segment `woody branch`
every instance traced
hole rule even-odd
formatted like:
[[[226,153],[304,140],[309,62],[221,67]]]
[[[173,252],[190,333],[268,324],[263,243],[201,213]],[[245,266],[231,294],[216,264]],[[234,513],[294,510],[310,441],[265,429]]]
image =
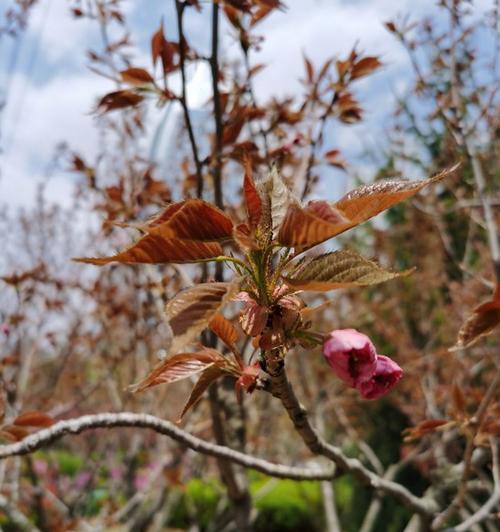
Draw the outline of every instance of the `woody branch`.
[[[105,428],[127,427],[151,429],[178,442],[199,453],[227,460],[248,468],[253,469],[274,477],[298,480],[326,480],[334,478],[334,472],[332,468],[328,469],[324,468],[318,469],[294,467],[274,463],[219,445],[207,442],[183,430],[172,423],[151,415],[127,412],[121,413],[106,413],[87,415],[72,419],[60,421],[48,428],[39,431],[26,437],[21,442],[0,446],[0,460],[10,457],[29,454],[58,440],[66,435],[75,435],[92,429]]]

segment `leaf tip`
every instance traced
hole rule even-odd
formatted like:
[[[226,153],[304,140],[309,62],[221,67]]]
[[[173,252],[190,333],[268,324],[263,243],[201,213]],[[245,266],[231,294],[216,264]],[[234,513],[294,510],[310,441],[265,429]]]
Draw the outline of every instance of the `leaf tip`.
[[[139,392],[144,390],[144,387],[141,386],[141,383],[135,383],[130,385],[125,389],[129,392],[135,394]]]
[[[111,261],[107,258],[91,257],[73,257],[71,260],[74,262],[89,264],[97,265],[99,266],[107,264],[107,263]]]

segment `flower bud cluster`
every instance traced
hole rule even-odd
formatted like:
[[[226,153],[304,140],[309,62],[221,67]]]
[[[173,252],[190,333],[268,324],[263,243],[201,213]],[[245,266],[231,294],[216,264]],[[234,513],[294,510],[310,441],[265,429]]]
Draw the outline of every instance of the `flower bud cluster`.
[[[400,366],[387,356],[377,354],[376,350],[369,337],[353,329],[333,330],[327,337],[323,344],[323,354],[336,375],[348,385],[358,390],[364,399],[377,399],[388,393],[402,377],[403,372]]]

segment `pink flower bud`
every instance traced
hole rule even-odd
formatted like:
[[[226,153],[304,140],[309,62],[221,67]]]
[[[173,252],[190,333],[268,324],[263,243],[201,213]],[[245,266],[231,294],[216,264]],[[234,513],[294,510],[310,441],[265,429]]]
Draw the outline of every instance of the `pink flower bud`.
[[[331,332],[323,344],[323,353],[328,362],[337,376],[352,387],[356,387],[359,382],[369,380],[375,374],[377,356],[375,348],[369,337],[353,329],[345,329]]]
[[[358,381],[357,389],[365,399],[376,399],[388,393],[396,384],[401,378],[403,374],[403,370],[398,364],[388,357],[381,355],[377,356],[375,373],[367,380]]]

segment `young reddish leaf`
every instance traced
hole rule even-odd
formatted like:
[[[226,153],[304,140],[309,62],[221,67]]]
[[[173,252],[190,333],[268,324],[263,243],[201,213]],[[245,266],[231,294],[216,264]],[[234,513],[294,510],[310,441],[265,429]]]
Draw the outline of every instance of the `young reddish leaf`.
[[[151,51],[153,66],[155,66],[157,61],[161,56],[164,45],[165,40],[163,26],[163,21],[162,21],[159,29],[153,35],[151,42]]]
[[[262,184],[269,198],[270,212],[273,233],[276,233],[279,229],[287,213],[289,206],[299,202],[294,197],[292,193],[286,185],[279,174],[276,166],[273,166],[269,174]]]
[[[154,80],[152,76],[144,69],[140,68],[131,67],[121,71],[120,74],[123,81],[130,84],[140,86],[147,84],[154,84]]]
[[[254,0],[255,3],[261,5],[261,6],[265,6],[272,9],[280,8],[284,8],[284,4],[279,0]]]
[[[347,60],[337,60],[336,63],[337,75],[338,73],[339,78],[343,78],[351,66],[351,62],[348,58]]]
[[[254,337],[262,333],[267,323],[269,312],[267,308],[259,305],[252,300],[243,311],[240,317],[240,320],[243,331],[249,336]]]
[[[175,213],[183,207],[188,199],[180,202],[175,203],[171,203],[160,213],[152,217],[144,227],[142,227],[143,231],[147,232],[149,228],[155,227],[160,225],[168,221],[173,217]]]
[[[211,384],[225,374],[225,372],[214,364],[205,369],[193,388],[189,397],[179,417],[178,422],[180,422],[189,409],[195,406],[201,399],[203,394]]]
[[[361,120],[362,116],[362,110],[358,102],[350,92],[344,92],[338,99],[336,105],[340,113],[339,118],[341,121],[350,124],[355,123]]]
[[[259,72],[265,68],[266,68],[266,65],[262,63],[260,63],[252,66],[248,72],[248,76],[249,78],[253,77],[259,73]]]
[[[257,242],[254,237],[253,233],[250,228],[247,224],[239,224],[234,228],[233,233],[233,237],[236,242],[240,248],[248,250],[258,250],[259,246]]]
[[[207,327],[211,319],[236,293],[239,289],[239,279],[232,282],[203,283],[184,290],[177,294],[166,306],[166,314],[174,336],[171,349],[174,353],[193,339]]]
[[[171,238],[200,241],[212,241],[232,239],[233,223],[229,217],[222,211],[213,205],[202,200],[198,199],[190,199],[179,203],[171,205],[167,208],[165,212],[151,222],[145,229],[145,230],[151,234],[159,235],[163,238]]]
[[[307,81],[311,84],[312,84],[314,77],[314,69],[312,64],[310,60],[304,55],[304,60],[307,76]]]
[[[245,390],[247,393],[252,393],[255,388],[260,369],[258,362],[246,367],[245,367],[241,375],[237,380],[235,384],[235,388],[236,394],[239,400],[241,397],[241,390]]]
[[[427,179],[415,181],[404,179],[379,180],[371,184],[362,186],[350,192],[334,204],[334,207],[340,210],[351,222],[353,226],[361,223],[381,212],[398,203],[411,197],[425,187],[431,184],[439,181],[451,174],[458,168],[459,164],[457,164]]]
[[[237,119],[231,123],[224,125],[222,139],[222,144],[225,145],[234,143],[237,139],[243,127],[244,123],[244,119]]]
[[[333,207],[327,202],[323,200],[313,200],[308,202],[305,208],[305,212],[311,213],[315,215],[324,221],[334,224],[345,224],[348,220],[344,217],[343,213]]]
[[[444,419],[431,419],[421,422],[419,425],[420,428],[426,430],[433,429],[444,425],[449,422],[448,421]]]
[[[453,351],[465,348],[470,346],[477,342],[480,338],[489,334],[500,325],[500,285],[497,285],[493,298],[489,301],[478,306],[463,324],[458,334],[457,343],[449,350]]]
[[[500,436],[500,422],[496,419],[485,420],[483,427],[482,428],[482,432],[495,436]]]
[[[391,21],[386,21],[388,22],[384,22],[384,25],[388,31],[392,33],[396,33],[397,31],[396,25]]]
[[[243,188],[246,208],[247,209],[248,221],[251,228],[255,228],[259,225],[262,218],[263,210],[262,200],[252,176],[252,168],[250,159],[248,157],[245,161],[245,172]]]
[[[208,326],[228,347],[232,348],[238,340],[238,333],[236,329],[233,324],[220,313],[216,313],[210,320]]]
[[[241,20],[241,13],[239,13],[237,9],[229,5],[226,4],[223,6],[224,12],[228,20],[236,29],[240,30],[242,29]]]
[[[330,150],[324,154],[324,158],[328,164],[334,166],[343,170],[345,170],[346,166],[346,162],[342,159],[340,150],[333,149],[331,150]]]
[[[351,76],[351,80],[357,79],[367,75],[374,71],[382,66],[382,64],[377,57],[366,57],[361,59],[354,64],[352,68]]]
[[[127,90],[120,90],[118,91],[112,92],[102,97],[97,106],[97,110],[104,113],[117,109],[121,109],[134,106],[141,102],[143,100],[143,96]]]
[[[20,415],[13,421],[13,425],[19,426],[38,427],[49,427],[56,422],[53,418],[42,412],[34,411],[29,411],[31,412],[26,412]]]
[[[328,72],[333,61],[332,57],[331,59],[327,59],[320,70],[317,79],[318,77],[318,81],[320,81],[325,77]]]
[[[466,412],[466,401],[462,390],[455,381],[452,387],[452,396],[455,413],[463,417]]]
[[[15,442],[19,440],[14,436],[14,435],[9,432],[4,431],[3,428],[0,428],[0,440],[11,442]],[[28,433],[28,431],[25,432]]]
[[[258,346],[262,349],[267,351],[272,350],[279,347],[283,345],[285,341],[285,334],[281,329],[276,330],[272,329],[267,331],[259,336],[258,342]]]
[[[358,286],[367,286],[381,283],[392,279],[410,274],[412,270],[400,272],[393,272],[385,270],[376,263],[365,258],[350,250],[341,250],[321,255],[312,259],[304,258],[291,275],[285,278],[286,283],[296,289],[319,291],[328,291],[334,289]]]
[[[418,439],[426,434],[434,431],[439,428],[444,426],[453,424],[454,423],[444,419],[429,419],[421,422],[417,425],[413,427],[404,430],[405,436],[404,441],[406,442]]]
[[[13,425],[9,425],[1,428],[0,434],[7,438],[11,439],[15,441],[20,441],[29,435],[29,431],[22,427]]]
[[[216,364],[222,364],[225,360],[223,355],[212,349],[204,348],[203,351],[192,353],[181,353],[166,359],[156,366],[144,379],[130,387],[130,390],[135,393],[160,384],[169,384],[192,376]]]
[[[29,280],[41,280],[45,279],[47,275],[46,266],[41,264],[34,268],[10,275],[2,276],[0,278],[3,282],[15,286],[17,286]]]
[[[290,206],[282,223],[278,235],[278,240],[280,244],[289,247],[293,247],[300,250],[316,245],[335,236],[352,227],[351,223],[343,216],[343,214],[323,201],[319,201],[311,204],[305,209],[295,203]]]
[[[252,6],[249,0],[223,0],[224,4],[231,6],[236,9],[240,10],[244,12],[250,12]]]
[[[414,195],[424,187],[442,179],[457,169],[458,164],[432,177],[421,181],[395,180],[378,181],[369,185],[365,185],[354,190],[332,205],[324,201],[310,202],[306,208],[293,204],[289,207],[279,231],[278,240],[283,245],[299,249],[305,249],[311,247],[337,235],[365,221],[386,209]]]
[[[115,255],[105,257],[75,258],[74,261],[97,265],[103,265],[113,262],[118,262],[128,264],[147,263],[151,264],[168,263],[187,263],[205,260],[220,256],[223,252],[222,248],[219,243],[213,242],[204,242],[171,238],[164,238],[159,234],[147,234],[126,250]]]

